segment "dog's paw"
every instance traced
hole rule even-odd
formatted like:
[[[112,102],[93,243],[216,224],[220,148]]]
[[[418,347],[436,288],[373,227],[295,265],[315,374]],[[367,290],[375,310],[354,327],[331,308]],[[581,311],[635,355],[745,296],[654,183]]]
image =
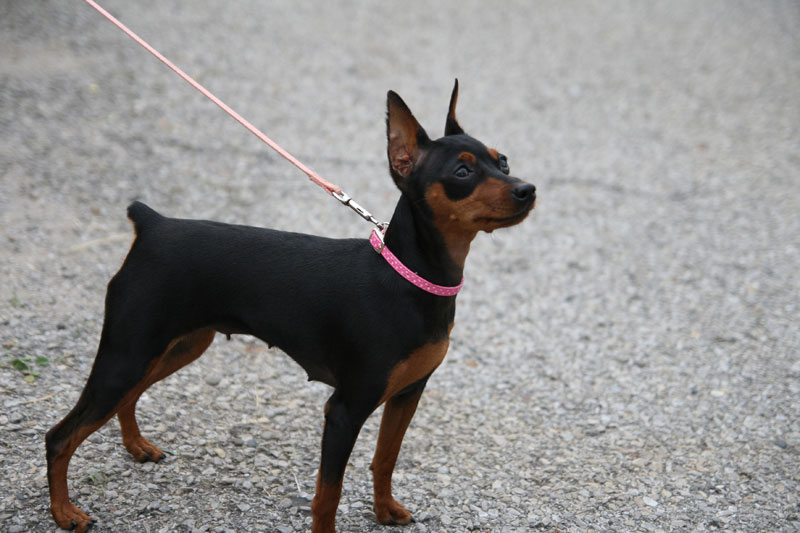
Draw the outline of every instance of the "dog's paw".
[[[93,527],[96,522],[96,520],[68,501],[66,504],[50,507],[53,517],[60,528],[66,530],[74,531],[78,533],[84,533]]]
[[[385,525],[394,524],[398,524],[402,525],[410,523],[412,519],[410,512],[401,504],[392,498],[390,499],[375,503],[376,518],[380,523]]]
[[[126,448],[136,461],[141,463],[150,462],[158,462],[165,457],[165,453],[160,449],[142,437],[140,436],[136,438],[124,443]]]

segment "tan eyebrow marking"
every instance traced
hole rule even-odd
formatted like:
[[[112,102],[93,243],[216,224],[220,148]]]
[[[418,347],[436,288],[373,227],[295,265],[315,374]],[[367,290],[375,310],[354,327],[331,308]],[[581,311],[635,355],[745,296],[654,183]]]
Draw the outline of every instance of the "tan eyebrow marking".
[[[461,160],[468,162],[472,164],[476,164],[477,163],[477,159],[475,155],[469,152],[463,152],[457,157]]]
[[[489,148],[488,151],[489,154],[494,160],[499,161],[499,155],[498,151],[492,148]]]

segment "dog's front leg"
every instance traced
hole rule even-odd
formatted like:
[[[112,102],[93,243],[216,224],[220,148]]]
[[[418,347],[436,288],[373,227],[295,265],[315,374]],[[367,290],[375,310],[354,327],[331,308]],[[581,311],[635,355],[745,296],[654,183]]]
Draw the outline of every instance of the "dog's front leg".
[[[335,529],[335,517],[342,489],[342,481],[347,463],[356,439],[364,422],[377,404],[361,398],[346,398],[337,389],[325,405],[325,424],[323,433],[321,462],[317,482],[316,493],[312,502],[313,533],[333,533]]]
[[[389,399],[384,407],[376,450],[370,468],[373,473],[374,495],[374,504],[377,521],[383,524],[408,524],[411,520],[411,515],[402,504],[398,503],[392,496],[392,476],[404,435],[413,416],[427,381],[427,376],[402,392]]]

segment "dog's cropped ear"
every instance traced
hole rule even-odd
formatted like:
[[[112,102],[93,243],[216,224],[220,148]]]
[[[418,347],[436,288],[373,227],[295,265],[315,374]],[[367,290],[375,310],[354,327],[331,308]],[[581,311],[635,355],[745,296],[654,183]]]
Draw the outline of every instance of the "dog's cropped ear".
[[[458,96],[458,80],[456,79],[451,96],[445,129],[445,136],[461,134],[465,132],[458,123],[456,119],[455,109],[456,107]]]
[[[425,131],[419,124],[403,100],[393,91],[389,91],[387,95],[387,151],[391,174],[396,184],[401,190],[405,190],[406,180],[410,175],[414,167],[419,160],[426,146],[430,141]]]

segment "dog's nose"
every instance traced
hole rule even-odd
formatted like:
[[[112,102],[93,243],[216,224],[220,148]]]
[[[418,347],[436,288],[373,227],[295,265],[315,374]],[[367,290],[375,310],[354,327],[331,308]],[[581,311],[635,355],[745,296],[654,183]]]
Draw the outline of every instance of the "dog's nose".
[[[534,200],[536,196],[536,189],[534,185],[527,183],[522,182],[517,184],[511,189],[511,193],[515,200],[521,203],[525,203]]]

